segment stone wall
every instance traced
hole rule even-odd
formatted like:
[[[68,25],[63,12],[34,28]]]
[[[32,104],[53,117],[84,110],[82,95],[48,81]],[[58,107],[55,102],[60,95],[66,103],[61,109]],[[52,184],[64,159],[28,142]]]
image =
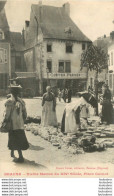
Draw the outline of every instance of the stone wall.
[[[34,67],[33,62],[33,57],[34,53],[33,55],[33,49],[30,49],[24,52],[24,59],[27,70],[27,72],[33,72],[33,65]]]

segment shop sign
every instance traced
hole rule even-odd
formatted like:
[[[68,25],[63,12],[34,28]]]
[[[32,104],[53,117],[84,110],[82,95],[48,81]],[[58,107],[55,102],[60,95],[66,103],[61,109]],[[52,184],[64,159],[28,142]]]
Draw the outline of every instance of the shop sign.
[[[87,74],[85,73],[44,73],[44,78],[57,79],[71,79],[69,78],[74,79],[85,78],[83,79],[87,78]]]

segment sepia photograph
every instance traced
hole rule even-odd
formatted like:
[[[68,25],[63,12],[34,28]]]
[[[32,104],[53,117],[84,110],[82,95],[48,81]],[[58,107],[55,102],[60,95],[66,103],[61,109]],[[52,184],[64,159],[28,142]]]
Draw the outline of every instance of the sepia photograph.
[[[102,0],[103,1],[91,0],[29,0],[0,0],[0,178],[42,178],[51,177],[56,178],[60,177],[89,178],[107,178],[114,177],[114,1]]]

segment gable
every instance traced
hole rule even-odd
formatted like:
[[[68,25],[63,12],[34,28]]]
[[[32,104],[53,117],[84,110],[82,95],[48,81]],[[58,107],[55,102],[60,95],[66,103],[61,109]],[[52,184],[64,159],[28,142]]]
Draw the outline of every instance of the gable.
[[[4,8],[6,1],[4,0],[5,1],[0,1],[0,11]]]
[[[0,28],[4,30],[9,30],[9,27],[6,16],[5,9],[2,9],[0,12]]]
[[[10,36],[11,44],[12,49],[15,49],[17,51],[23,51],[24,49],[24,47],[21,33],[19,32],[10,32]]]
[[[91,42],[83,33],[72,20],[67,14],[64,10],[64,8],[62,7],[44,6],[46,5],[41,6],[37,5],[32,5],[32,10],[33,8],[36,17],[39,22],[41,29],[43,33],[44,38],[58,39],[80,41]],[[71,30],[71,34],[68,34],[66,31],[65,33],[66,29],[70,29]]]

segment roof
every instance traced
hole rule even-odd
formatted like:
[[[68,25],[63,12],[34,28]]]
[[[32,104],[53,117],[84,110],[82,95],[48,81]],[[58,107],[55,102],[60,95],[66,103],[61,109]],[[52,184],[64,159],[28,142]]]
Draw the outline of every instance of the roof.
[[[5,39],[3,40],[1,40],[1,42],[5,42],[8,41],[9,43],[10,40],[9,27],[6,15],[5,10],[4,8],[0,10],[0,28],[4,33]],[[0,4],[1,4],[1,3],[0,2]]]
[[[108,47],[109,49],[110,46],[114,46],[114,40],[113,40],[109,42]]]
[[[4,0],[5,1],[0,1],[0,11],[4,8],[6,1]]]
[[[1,11],[0,9],[0,28],[5,29],[9,28],[6,15],[4,7]]]
[[[50,39],[71,40],[78,41],[91,42],[91,40],[86,37],[72,20],[68,14],[65,11],[63,7],[58,7],[43,5],[42,6],[38,5],[32,5],[32,9],[37,18],[37,19],[40,23],[40,25],[43,35],[44,38]],[[71,29],[71,33],[68,37],[68,35],[69,34],[65,33],[65,29]]]
[[[93,44],[98,47],[101,47],[106,53],[108,50],[108,46],[110,42],[110,37],[109,36],[107,37],[101,37],[94,41]]]
[[[23,51],[24,49],[23,41],[22,38],[22,34],[19,32],[10,32],[11,46],[12,49],[18,51]]]

